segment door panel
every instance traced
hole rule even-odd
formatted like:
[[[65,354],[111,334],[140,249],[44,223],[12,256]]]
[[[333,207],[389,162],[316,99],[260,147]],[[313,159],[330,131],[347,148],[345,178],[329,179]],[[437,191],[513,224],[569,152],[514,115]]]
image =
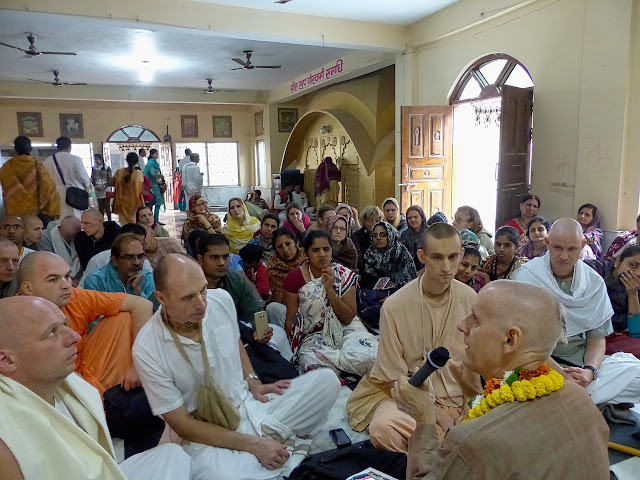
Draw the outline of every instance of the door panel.
[[[502,92],[500,127],[500,154],[498,170],[498,187],[496,221],[496,229],[503,225],[518,212],[520,200],[529,193],[530,181],[530,166],[533,90],[504,86]]]
[[[165,193],[165,203],[169,205],[173,204],[174,183],[173,172],[174,169],[172,155],[171,143],[159,143],[159,160],[161,171],[167,184],[167,189]]]
[[[403,212],[411,205],[420,205],[428,217],[439,211],[451,217],[452,203],[452,187],[451,182],[452,162],[453,106],[423,106],[401,107],[402,129],[402,170],[401,208]]]

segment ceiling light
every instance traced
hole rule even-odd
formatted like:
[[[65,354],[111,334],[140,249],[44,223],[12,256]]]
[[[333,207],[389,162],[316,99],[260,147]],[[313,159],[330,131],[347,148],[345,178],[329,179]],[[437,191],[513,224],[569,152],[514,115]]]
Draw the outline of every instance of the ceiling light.
[[[146,84],[151,82],[152,80],[152,74],[151,67],[149,61],[142,61],[142,63],[141,67],[139,71],[140,79],[141,82]]]

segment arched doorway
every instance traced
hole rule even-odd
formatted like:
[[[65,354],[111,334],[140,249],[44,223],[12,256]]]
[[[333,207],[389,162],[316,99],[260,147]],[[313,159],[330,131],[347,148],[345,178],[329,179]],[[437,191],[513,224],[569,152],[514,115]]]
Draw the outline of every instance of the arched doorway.
[[[475,206],[479,211],[486,227],[501,226],[517,212],[520,198],[528,193],[530,182],[531,135],[533,96],[533,81],[525,66],[509,55],[491,54],[478,59],[464,69],[452,88],[448,105],[420,107],[402,107],[402,190],[403,210],[413,204],[421,204],[426,212],[442,211],[451,216],[457,207],[465,204]]]
[[[150,149],[157,149],[159,153],[158,164],[159,162],[164,177],[167,184],[167,189],[165,195],[165,203],[169,204],[172,200],[173,192],[173,172],[174,168],[171,151],[171,142],[163,142],[157,134],[147,127],[140,125],[124,125],[113,131],[102,145],[103,156],[107,165],[110,165],[113,171],[125,167],[125,158],[129,152],[138,153],[140,149],[144,149],[148,157]],[[141,169],[144,169],[144,165],[140,165]]]

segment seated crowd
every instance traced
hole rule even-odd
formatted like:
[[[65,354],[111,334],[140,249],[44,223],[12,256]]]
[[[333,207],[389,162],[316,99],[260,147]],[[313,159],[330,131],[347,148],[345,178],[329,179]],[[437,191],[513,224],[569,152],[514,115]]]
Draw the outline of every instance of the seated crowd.
[[[526,470],[528,478],[606,478],[608,427],[595,405],[640,403],[640,246],[635,244],[638,230],[621,235],[602,256],[600,214],[593,204],[582,205],[576,219],[562,218],[552,224],[539,215],[540,199],[533,194],[522,199],[519,215],[491,235],[472,206],[458,208],[451,225],[440,211],[428,218],[420,206],[410,206],[404,214],[395,198],[358,210],[346,204],[320,206],[315,213],[298,187],[287,186],[277,194],[272,213],[258,193],[248,202],[230,198],[225,220],[214,214],[201,194],[190,192],[181,243],[167,235],[149,206],[141,205],[126,218],[137,221],[119,225],[94,208],[44,224],[35,216],[7,215],[0,220],[0,457],[0,470],[15,478],[45,478],[44,472],[74,469],[77,478],[276,479],[301,462],[301,444],[326,420],[343,384],[355,387],[346,404],[346,415],[353,430],[367,431],[375,448],[408,453],[407,478],[514,478]],[[159,446],[136,453],[117,465],[102,403],[113,390],[139,391],[165,426]],[[410,386],[406,378],[424,364],[431,349],[445,346],[452,355],[449,364],[429,377],[423,389]],[[554,471],[548,458],[563,465]]]

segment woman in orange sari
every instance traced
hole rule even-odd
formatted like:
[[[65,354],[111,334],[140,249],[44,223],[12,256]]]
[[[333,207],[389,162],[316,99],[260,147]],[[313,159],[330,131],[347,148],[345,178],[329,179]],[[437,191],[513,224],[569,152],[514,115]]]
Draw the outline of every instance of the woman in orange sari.
[[[144,182],[144,177],[141,171],[134,169],[138,162],[138,155],[131,151],[126,158],[127,168],[123,168],[116,171],[115,176],[115,189],[114,210],[119,216],[119,224],[136,223],[136,213],[137,209],[145,205],[142,193],[142,186]]]

